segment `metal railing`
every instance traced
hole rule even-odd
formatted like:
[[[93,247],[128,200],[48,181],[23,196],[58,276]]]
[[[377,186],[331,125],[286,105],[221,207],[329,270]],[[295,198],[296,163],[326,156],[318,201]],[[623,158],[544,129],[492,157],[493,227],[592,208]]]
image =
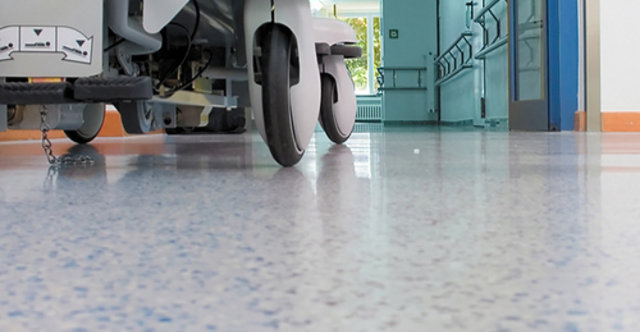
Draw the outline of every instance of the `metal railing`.
[[[425,80],[426,78],[427,67],[379,67],[377,70],[379,74],[377,78],[380,87],[379,88],[380,91],[391,90],[423,90],[427,89]],[[406,86],[408,85],[398,86],[398,72],[416,72],[416,85]],[[391,81],[389,85],[386,78],[389,71],[391,74]]]
[[[436,86],[442,85],[466,69],[472,68],[471,61],[473,57],[473,47],[469,40],[472,35],[472,31],[465,31],[434,61],[436,72]]]
[[[503,29],[500,18],[494,12],[495,6],[504,1],[506,5],[509,0],[493,0],[478,12],[474,22],[480,24],[483,30],[483,46],[474,57],[477,59],[485,59],[488,54],[505,45],[508,43],[508,33],[503,33]],[[495,23],[495,36],[491,39],[487,18],[490,17]]]

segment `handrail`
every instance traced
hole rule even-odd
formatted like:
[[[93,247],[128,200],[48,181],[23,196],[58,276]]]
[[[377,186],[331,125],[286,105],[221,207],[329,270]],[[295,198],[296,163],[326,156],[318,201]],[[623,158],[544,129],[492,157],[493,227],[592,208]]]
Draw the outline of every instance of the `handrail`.
[[[476,15],[475,23],[479,23],[484,20],[484,16],[490,12],[493,16],[493,12],[491,11],[496,4],[503,0],[493,0],[493,1],[483,7]]]
[[[438,57],[435,59],[434,64],[436,68],[436,86],[439,86],[452,78],[465,69],[472,68],[471,62],[473,53],[473,48],[468,38],[473,36],[472,31],[465,31]]]
[[[494,51],[502,46],[506,45],[508,42],[508,36],[503,36],[498,40],[489,45],[485,45],[475,56],[475,58],[481,60],[486,58],[488,54],[492,53]]]
[[[382,67],[376,68],[380,76],[378,76],[379,89],[380,91],[389,90],[423,90],[428,88],[423,85],[423,72],[427,72],[428,68],[424,67],[407,67],[400,66],[396,67]],[[417,86],[397,86],[397,71],[416,71],[418,75],[417,76]],[[392,86],[385,87],[385,71],[392,71]]]
[[[503,0],[493,0],[478,12],[477,16],[474,21],[479,24],[480,24],[483,30],[483,47],[478,52],[475,57],[477,59],[485,59],[487,55],[502,46],[507,44],[508,40],[508,34],[502,35],[502,25],[500,20],[493,10],[496,5]],[[495,37],[490,40],[490,33],[487,27],[487,15],[488,13],[495,22]],[[507,5],[509,0],[504,0]]]
[[[456,48],[460,41],[464,40],[468,43],[470,43],[466,39],[466,37],[471,37],[473,32],[469,31],[465,31],[444,51],[442,53],[435,61],[438,62],[443,58],[455,48]]]
[[[474,67],[470,64],[464,64],[456,69],[448,75],[442,78],[437,80],[435,83],[436,86],[440,86],[447,82],[453,78],[461,72],[466,69],[468,69]]]

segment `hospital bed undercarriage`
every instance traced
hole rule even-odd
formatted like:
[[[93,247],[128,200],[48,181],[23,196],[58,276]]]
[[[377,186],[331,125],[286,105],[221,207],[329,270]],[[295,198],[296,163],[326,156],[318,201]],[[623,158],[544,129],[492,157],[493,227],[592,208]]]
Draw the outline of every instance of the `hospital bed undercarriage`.
[[[355,122],[356,102],[353,83],[344,60],[361,56],[354,32],[346,23],[334,19],[312,18],[308,0],[5,0],[0,3],[0,131],[19,129],[62,129],[71,140],[81,144],[90,142],[97,136],[105,117],[105,104],[113,104],[121,116],[124,129],[130,134],[143,134],[153,130],[208,126],[210,112],[216,109],[251,109],[257,128],[276,161],[284,166],[291,166],[299,161],[311,139],[318,120],[330,139],[336,143],[343,143],[350,137]]]

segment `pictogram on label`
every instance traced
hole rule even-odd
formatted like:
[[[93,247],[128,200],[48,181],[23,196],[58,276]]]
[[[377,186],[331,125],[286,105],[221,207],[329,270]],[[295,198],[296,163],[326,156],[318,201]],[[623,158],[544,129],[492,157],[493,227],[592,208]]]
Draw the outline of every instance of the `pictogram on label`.
[[[91,64],[93,45],[93,37],[87,37],[81,32],[73,28],[61,26],[57,27],[53,26],[9,26],[0,28],[0,61],[9,60],[13,59],[12,54],[19,52],[52,53],[64,53],[63,61],[67,61]]]
[[[19,39],[20,41],[19,33],[20,35],[19,27],[8,27],[6,28],[0,29],[0,61],[12,59],[11,54],[19,49]]]
[[[74,29],[67,27],[57,27],[57,51],[65,54],[65,58],[62,60],[86,63],[90,63],[91,61],[92,46],[93,42],[93,37],[89,38],[85,37],[82,33]]]
[[[56,43],[56,31],[55,27],[24,27],[20,27],[20,52],[41,52],[46,53],[55,52],[56,48],[55,41]]]

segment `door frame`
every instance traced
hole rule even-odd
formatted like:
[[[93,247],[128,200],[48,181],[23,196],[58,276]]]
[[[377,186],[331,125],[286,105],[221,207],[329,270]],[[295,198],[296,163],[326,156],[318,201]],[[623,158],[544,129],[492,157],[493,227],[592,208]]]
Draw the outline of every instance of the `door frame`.
[[[508,59],[509,95],[509,126],[510,130],[523,131],[548,131],[550,115],[549,112],[549,40],[548,36],[549,18],[546,0],[542,0],[542,9],[543,13],[541,38],[543,50],[542,49],[543,58],[541,71],[544,75],[542,90],[544,98],[535,100],[517,100],[518,84],[516,68],[517,50],[517,41],[519,29],[517,17],[517,12],[518,0],[508,1],[508,17],[509,33],[508,44],[509,54]]]
[[[601,61],[600,48],[601,44],[600,35],[600,0],[585,0],[585,39],[586,83],[586,130],[592,132],[600,132],[602,129],[601,80]]]

